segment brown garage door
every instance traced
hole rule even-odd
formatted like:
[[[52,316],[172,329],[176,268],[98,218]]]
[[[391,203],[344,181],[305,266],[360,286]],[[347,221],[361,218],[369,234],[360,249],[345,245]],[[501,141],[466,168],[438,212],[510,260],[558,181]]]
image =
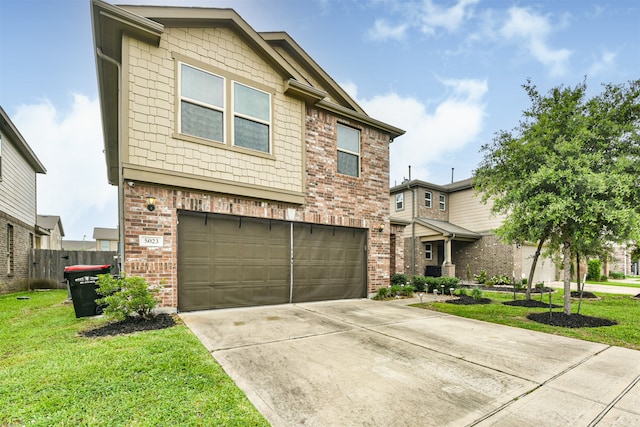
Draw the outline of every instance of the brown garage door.
[[[179,211],[178,234],[178,309],[184,311],[229,307],[250,306],[360,297],[366,296],[366,230],[349,228],[325,226],[255,218]],[[291,248],[293,242],[293,261]]]

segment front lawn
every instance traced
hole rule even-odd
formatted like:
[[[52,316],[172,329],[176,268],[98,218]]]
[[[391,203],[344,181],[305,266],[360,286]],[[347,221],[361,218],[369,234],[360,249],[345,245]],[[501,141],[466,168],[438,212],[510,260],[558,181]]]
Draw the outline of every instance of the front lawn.
[[[446,303],[444,301],[416,304],[414,306],[459,316],[500,324],[576,338],[594,342],[640,350],[640,301],[628,296],[605,294],[598,294],[599,300],[583,300],[580,314],[595,317],[615,320],[619,324],[612,326],[589,328],[574,328],[554,327],[532,321],[526,318],[528,313],[549,312],[549,308],[530,308],[504,305],[503,302],[513,301],[513,293],[489,292],[484,292],[482,296],[490,298],[493,302],[485,305],[462,305]],[[563,291],[553,293],[552,303],[563,307]],[[578,301],[574,300],[572,304],[572,312],[577,313]],[[543,302],[549,303],[548,293],[543,296]],[[563,308],[555,308],[554,312],[561,312]],[[523,294],[516,297],[523,300]],[[538,294],[533,299],[541,299]]]
[[[264,426],[268,424],[187,327],[180,323],[172,328],[104,338],[88,338],[80,336],[79,332],[106,323],[104,318],[76,318],[72,304],[66,303],[67,291],[47,291],[4,295],[0,299],[0,425],[61,426]]]

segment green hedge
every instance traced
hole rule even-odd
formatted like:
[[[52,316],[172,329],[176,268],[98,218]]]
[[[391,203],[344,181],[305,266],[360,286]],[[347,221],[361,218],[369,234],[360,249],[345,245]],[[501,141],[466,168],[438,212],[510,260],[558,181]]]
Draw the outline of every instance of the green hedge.
[[[460,285],[460,280],[455,277],[450,277],[446,276],[440,277],[413,276],[412,284],[416,292],[425,292],[433,293],[434,289],[438,289],[440,293],[443,285],[444,285],[445,291],[448,295],[450,288],[456,288]]]

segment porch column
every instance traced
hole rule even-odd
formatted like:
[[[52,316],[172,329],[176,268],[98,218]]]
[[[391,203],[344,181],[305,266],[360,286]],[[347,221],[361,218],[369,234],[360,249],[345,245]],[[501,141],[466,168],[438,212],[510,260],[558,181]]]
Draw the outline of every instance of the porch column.
[[[445,239],[444,244],[445,253],[444,254],[444,262],[442,268],[442,275],[445,276],[455,277],[455,266],[452,262],[452,238],[450,237]]]

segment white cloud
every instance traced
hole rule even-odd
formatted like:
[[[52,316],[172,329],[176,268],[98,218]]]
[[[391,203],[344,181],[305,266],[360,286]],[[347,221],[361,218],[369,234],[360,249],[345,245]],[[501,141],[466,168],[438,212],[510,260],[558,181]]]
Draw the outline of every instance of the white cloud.
[[[428,110],[425,102],[411,97],[402,97],[396,93],[392,93],[376,96],[371,99],[359,99],[358,101],[371,116],[404,129],[407,133],[391,144],[391,169],[390,174],[391,184],[400,183],[407,174],[407,166],[412,165],[412,178],[428,180],[430,176],[430,165],[434,165],[444,160],[445,156],[460,150],[477,139],[482,130],[486,107],[484,103],[484,98],[488,91],[487,81],[470,79],[464,80],[456,80],[448,79],[441,83],[450,90],[448,96],[437,105],[433,111]],[[349,89],[351,94],[357,94],[357,88],[350,83],[342,86]]]
[[[443,28],[450,32],[454,32],[458,29],[465,19],[469,18],[471,14],[471,6],[475,4],[480,0],[460,0],[453,6],[448,8],[444,8],[436,4],[431,0],[425,0],[423,6],[423,14],[421,18],[422,24],[421,28],[422,32],[429,34],[434,34],[438,28]]]
[[[89,241],[92,237],[93,227],[117,227],[117,189],[107,183],[105,158],[103,152],[103,141],[98,100],[91,100],[85,96],[77,94],[73,96],[70,111],[63,113],[47,100],[37,104],[20,106],[12,120],[47,170],[47,174],[38,176],[38,214],[61,216],[66,240],[81,240],[85,234]]]
[[[610,70],[614,69],[615,65],[615,61],[617,57],[617,54],[613,52],[604,52],[600,58],[595,59],[589,68],[588,72],[588,76],[591,77],[599,75],[605,73]]]
[[[367,39],[377,41],[396,40],[400,40],[404,39],[408,26],[407,24],[402,24],[397,26],[393,26],[387,23],[387,21],[383,19],[377,19],[374,24],[374,27],[370,29],[367,33]]]
[[[533,12],[526,8],[513,7],[509,9],[509,17],[501,29],[500,33],[504,38],[519,40],[523,41],[530,54],[538,61],[549,68],[551,75],[556,76],[562,76],[566,71],[566,67],[572,53],[569,49],[553,49],[548,44],[547,38],[552,33],[553,29],[547,16],[540,15]],[[563,21],[560,25],[563,26],[567,23]]]

